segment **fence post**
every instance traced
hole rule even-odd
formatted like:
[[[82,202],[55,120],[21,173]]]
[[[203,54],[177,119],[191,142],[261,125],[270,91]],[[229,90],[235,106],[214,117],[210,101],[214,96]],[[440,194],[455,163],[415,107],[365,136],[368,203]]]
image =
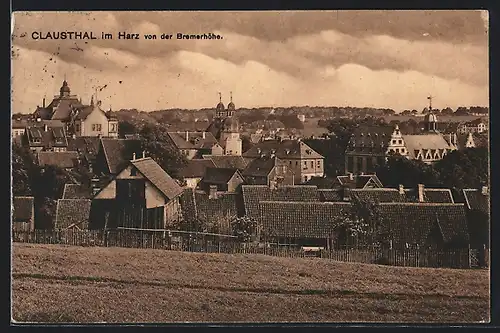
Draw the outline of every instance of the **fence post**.
[[[468,268],[471,268],[472,266],[472,261],[471,259],[472,253],[470,245],[470,242],[468,245]]]

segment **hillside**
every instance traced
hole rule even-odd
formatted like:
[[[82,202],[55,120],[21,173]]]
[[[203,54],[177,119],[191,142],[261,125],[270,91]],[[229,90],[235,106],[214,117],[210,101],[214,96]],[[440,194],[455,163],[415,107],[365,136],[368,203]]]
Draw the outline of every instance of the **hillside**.
[[[313,322],[321,321],[334,322],[358,321],[369,322],[477,322],[489,319],[489,271],[410,268],[341,263],[322,259],[294,259],[255,255],[237,255],[184,253],[172,251],[116,248],[93,248],[15,243],[13,247],[13,296],[13,319],[20,321],[84,322]]]

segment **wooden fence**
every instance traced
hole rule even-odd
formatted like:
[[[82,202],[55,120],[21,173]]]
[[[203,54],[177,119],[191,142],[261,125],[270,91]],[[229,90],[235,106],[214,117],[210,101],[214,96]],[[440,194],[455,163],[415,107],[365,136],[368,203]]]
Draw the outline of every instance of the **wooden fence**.
[[[464,249],[440,251],[425,249],[408,249],[400,250],[396,249],[366,248],[352,248],[311,251],[305,251],[299,247],[285,246],[274,244],[266,244],[240,243],[234,236],[190,232],[168,231],[159,232],[155,231],[113,230],[83,230],[70,229],[55,231],[48,230],[22,231],[13,231],[12,236],[14,242],[46,244],[57,244],[81,246],[100,246],[174,250],[192,252],[238,254],[257,254],[293,258],[318,257],[337,261],[412,267],[433,267],[464,268],[487,267],[489,260],[489,250]]]

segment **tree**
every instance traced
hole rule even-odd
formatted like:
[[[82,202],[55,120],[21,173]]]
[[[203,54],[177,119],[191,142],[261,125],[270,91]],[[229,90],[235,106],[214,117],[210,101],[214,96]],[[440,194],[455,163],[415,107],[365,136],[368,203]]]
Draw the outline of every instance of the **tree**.
[[[125,121],[120,121],[118,125],[119,132],[122,137],[129,134],[133,134],[137,133],[137,129],[135,125],[132,123],[128,121],[124,120]]]
[[[401,184],[406,187],[415,187],[419,184],[423,184],[430,186],[439,187],[441,184],[439,173],[430,165],[428,165],[421,161],[409,159],[400,155],[392,155],[388,157],[387,162],[377,168],[376,173],[383,184],[388,187],[396,187]]]
[[[139,133],[142,149],[146,151],[147,155],[154,159],[169,175],[180,180],[179,171],[187,165],[187,160],[173,144],[167,134],[167,129],[162,126],[146,124]]]
[[[479,188],[483,185],[488,183],[489,178],[488,174],[489,164],[489,155],[487,147],[481,147],[479,148],[469,148],[462,150],[457,150],[450,153],[435,164],[435,168],[440,175],[440,180],[445,187],[462,189],[465,188]]]
[[[231,225],[233,235],[238,237],[241,242],[247,242],[251,241],[254,237],[258,236],[260,228],[259,224],[253,219],[247,216],[239,217],[232,220]]]
[[[449,107],[447,107],[443,109],[442,108],[441,113],[443,115],[453,115],[453,110]]]
[[[12,145],[12,161],[11,165],[12,169],[12,191],[14,196],[25,196],[32,195],[32,185],[34,177],[38,171],[38,167],[34,162],[32,154],[29,150],[23,147],[16,145]]]
[[[461,107],[458,107],[454,114],[454,115],[459,116],[469,115],[469,111],[467,107],[459,106]]]

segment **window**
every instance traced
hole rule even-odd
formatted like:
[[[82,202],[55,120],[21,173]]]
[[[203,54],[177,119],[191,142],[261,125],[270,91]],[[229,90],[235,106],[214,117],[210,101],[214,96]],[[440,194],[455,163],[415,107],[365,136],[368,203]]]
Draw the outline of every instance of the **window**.
[[[117,124],[115,123],[111,123],[111,127],[110,131],[112,132],[116,132],[117,130]]]
[[[310,164],[311,164],[311,168],[314,168],[314,161],[311,161]]]
[[[398,144],[402,144],[402,140],[398,140]]]
[[[80,124],[75,124],[75,132],[79,133],[80,131]]]
[[[295,165],[298,166],[298,161],[296,161]]]
[[[130,175],[132,176],[136,176],[137,174],[137,169],[133,167],[131,169]]]
[[[396,153],[399,153],[399,148],[397,148],[395,149]]]
[[[396,144],[396,140],[392,140],[392,144]]]
[[[304,166],[307,167],[307,161],[304,161]]]
[[[95,131],[100,132],[102,129],[102,125],[100,124],[92,124],[92,131]]]

